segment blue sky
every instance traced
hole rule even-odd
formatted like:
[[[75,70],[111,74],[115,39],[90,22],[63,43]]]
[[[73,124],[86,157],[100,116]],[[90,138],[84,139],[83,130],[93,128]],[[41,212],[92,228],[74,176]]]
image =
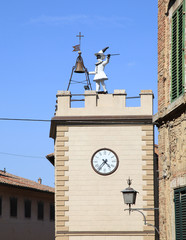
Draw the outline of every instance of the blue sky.
[[[29,1],[23,0],[0,1],[0,23],[1,27],[0,50],[0,79],[1,83],[0,106],[0,118],[16,118],[49,119],[53,118],[56,101],[56,94],[58,90],[66,90],[72,69],[76,61],[77,53],[72,51],[72,46],[79,44],[76,36],[80,31],[83,35],[81,47],[84,63],[89,71],[93,71],[96,60],[94,53],[109,45],[108,53],[120,53],[119,56],[111,57],[110,62],[106,67],[105,71],[109,78],[106,85],[110,94],[116,89],[125,89],[129,96],[138,96],[142,89],[152,89],[155,95],[154,104],[154,114],[157,110],[157,1],[145,0],[141,1],[113,0],[92,1],[36,0]],[[54,186],[54,167],[44,158],[47,154],[53,152],[53,139],[49,139],[50,122],[43,122],[0,121],[0,170],[6,169],[10,173],[37,181],[40,176],[43,180],[43,184]],[[73,86],[70,90],[74,93],[83,92],[83,86]],[[94,83],[92,82],[93,89],[95,89]]]

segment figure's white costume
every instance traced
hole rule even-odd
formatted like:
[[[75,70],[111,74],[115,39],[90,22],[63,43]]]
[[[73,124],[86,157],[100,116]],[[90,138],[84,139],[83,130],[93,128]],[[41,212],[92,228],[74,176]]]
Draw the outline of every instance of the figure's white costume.
[[[89,74],[95,74],[95,76],[93,80],[94,81],[96,82],[96,91],[98,92],[100,89],[100,85],[101,83],[104,91],[105,92],[107,92],[105,84],[105,82],[103,81],[108,80],[108,78],[104,71],[104,69],[105,65],[109,63],[110,55],[107,55],[107,59],[104,61],[103,61],[105,58],[104,52],[109,48],[107,47],[105,48],[104,49],[99,51],[99,52],[95,54],[97,56],[98,62],[94,65],[96,65],[95,67],[95,71],[93,72],[89,72]]]

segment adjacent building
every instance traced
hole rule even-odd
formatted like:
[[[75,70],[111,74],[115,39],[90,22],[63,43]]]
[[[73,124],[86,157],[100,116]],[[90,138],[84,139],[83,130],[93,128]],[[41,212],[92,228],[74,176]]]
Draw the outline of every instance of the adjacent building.
[[[5,171],[0,171],[0,239],[5,240],[11,240],[9,239],[18,240],[54,240],[54,188],[46,186],[41,184],[41,178],[38,183],[18,176],[13,175],[9,173]]]
[[[159,198],[160,240],[182,240],[186,239],[186,91],[185,68],[186,49],[185,44],[185,0],[159,0],[158,3],[158,112],[154,117],[154,121],[158,127],[159,133]]]
[[[52,119],[51,124],[50,135],[54,140],[54,154],[47,155],[50,162],[55,165],[55,234],[56,240],[155,240],[155,228],[151,225],[155,225],[154,209],[154,195],[153,138],[154,133],[152,120],[153,106],[153,94],[151,90],[142,90],[140,94],[141,105],[138,107],[126,107],[126,94],[125,90],[116,90],[111,94],[102,94],[95,91],[85,91],[84,96],[85,98],[84,107],[75,108],[71,107],[71,93],[68,91],[59,91],[57,94],[57,103],[55,115]],[[144,214],[147,221],[151,226],[144,225],[143,216],[138,212],[132,212],[130,216],[128,211],[123,210],[129,206],[124,205],[121,191],[128,186],[126,180],[130,177],[132,180],[132,187],[139,192],[135,207],[140,208],[145,208]]]

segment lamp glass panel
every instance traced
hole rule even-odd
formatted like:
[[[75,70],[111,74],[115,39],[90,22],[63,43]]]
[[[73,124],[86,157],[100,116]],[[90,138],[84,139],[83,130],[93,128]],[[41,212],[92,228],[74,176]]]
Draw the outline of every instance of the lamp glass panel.
[[[125,204],[134,204],[134,194],[132,193],[124,193],[123,195]]]

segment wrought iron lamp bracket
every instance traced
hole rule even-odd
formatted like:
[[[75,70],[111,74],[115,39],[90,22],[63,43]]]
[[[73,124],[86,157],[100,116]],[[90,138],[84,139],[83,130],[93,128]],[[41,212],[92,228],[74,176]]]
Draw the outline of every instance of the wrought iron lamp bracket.
[[[147,222],[146,217],[144,213],[142,211],[157,210],[159,210],[159,208],[131,208],[131,206],[130,204],[128,209],[124,209],[124,211],[129,211],[129,214],[132,212],[136,211],[142,214],[144,223],[144,225],[148,226],[152,226],[159,235],[159,231],[156,226],[153,225]]]

